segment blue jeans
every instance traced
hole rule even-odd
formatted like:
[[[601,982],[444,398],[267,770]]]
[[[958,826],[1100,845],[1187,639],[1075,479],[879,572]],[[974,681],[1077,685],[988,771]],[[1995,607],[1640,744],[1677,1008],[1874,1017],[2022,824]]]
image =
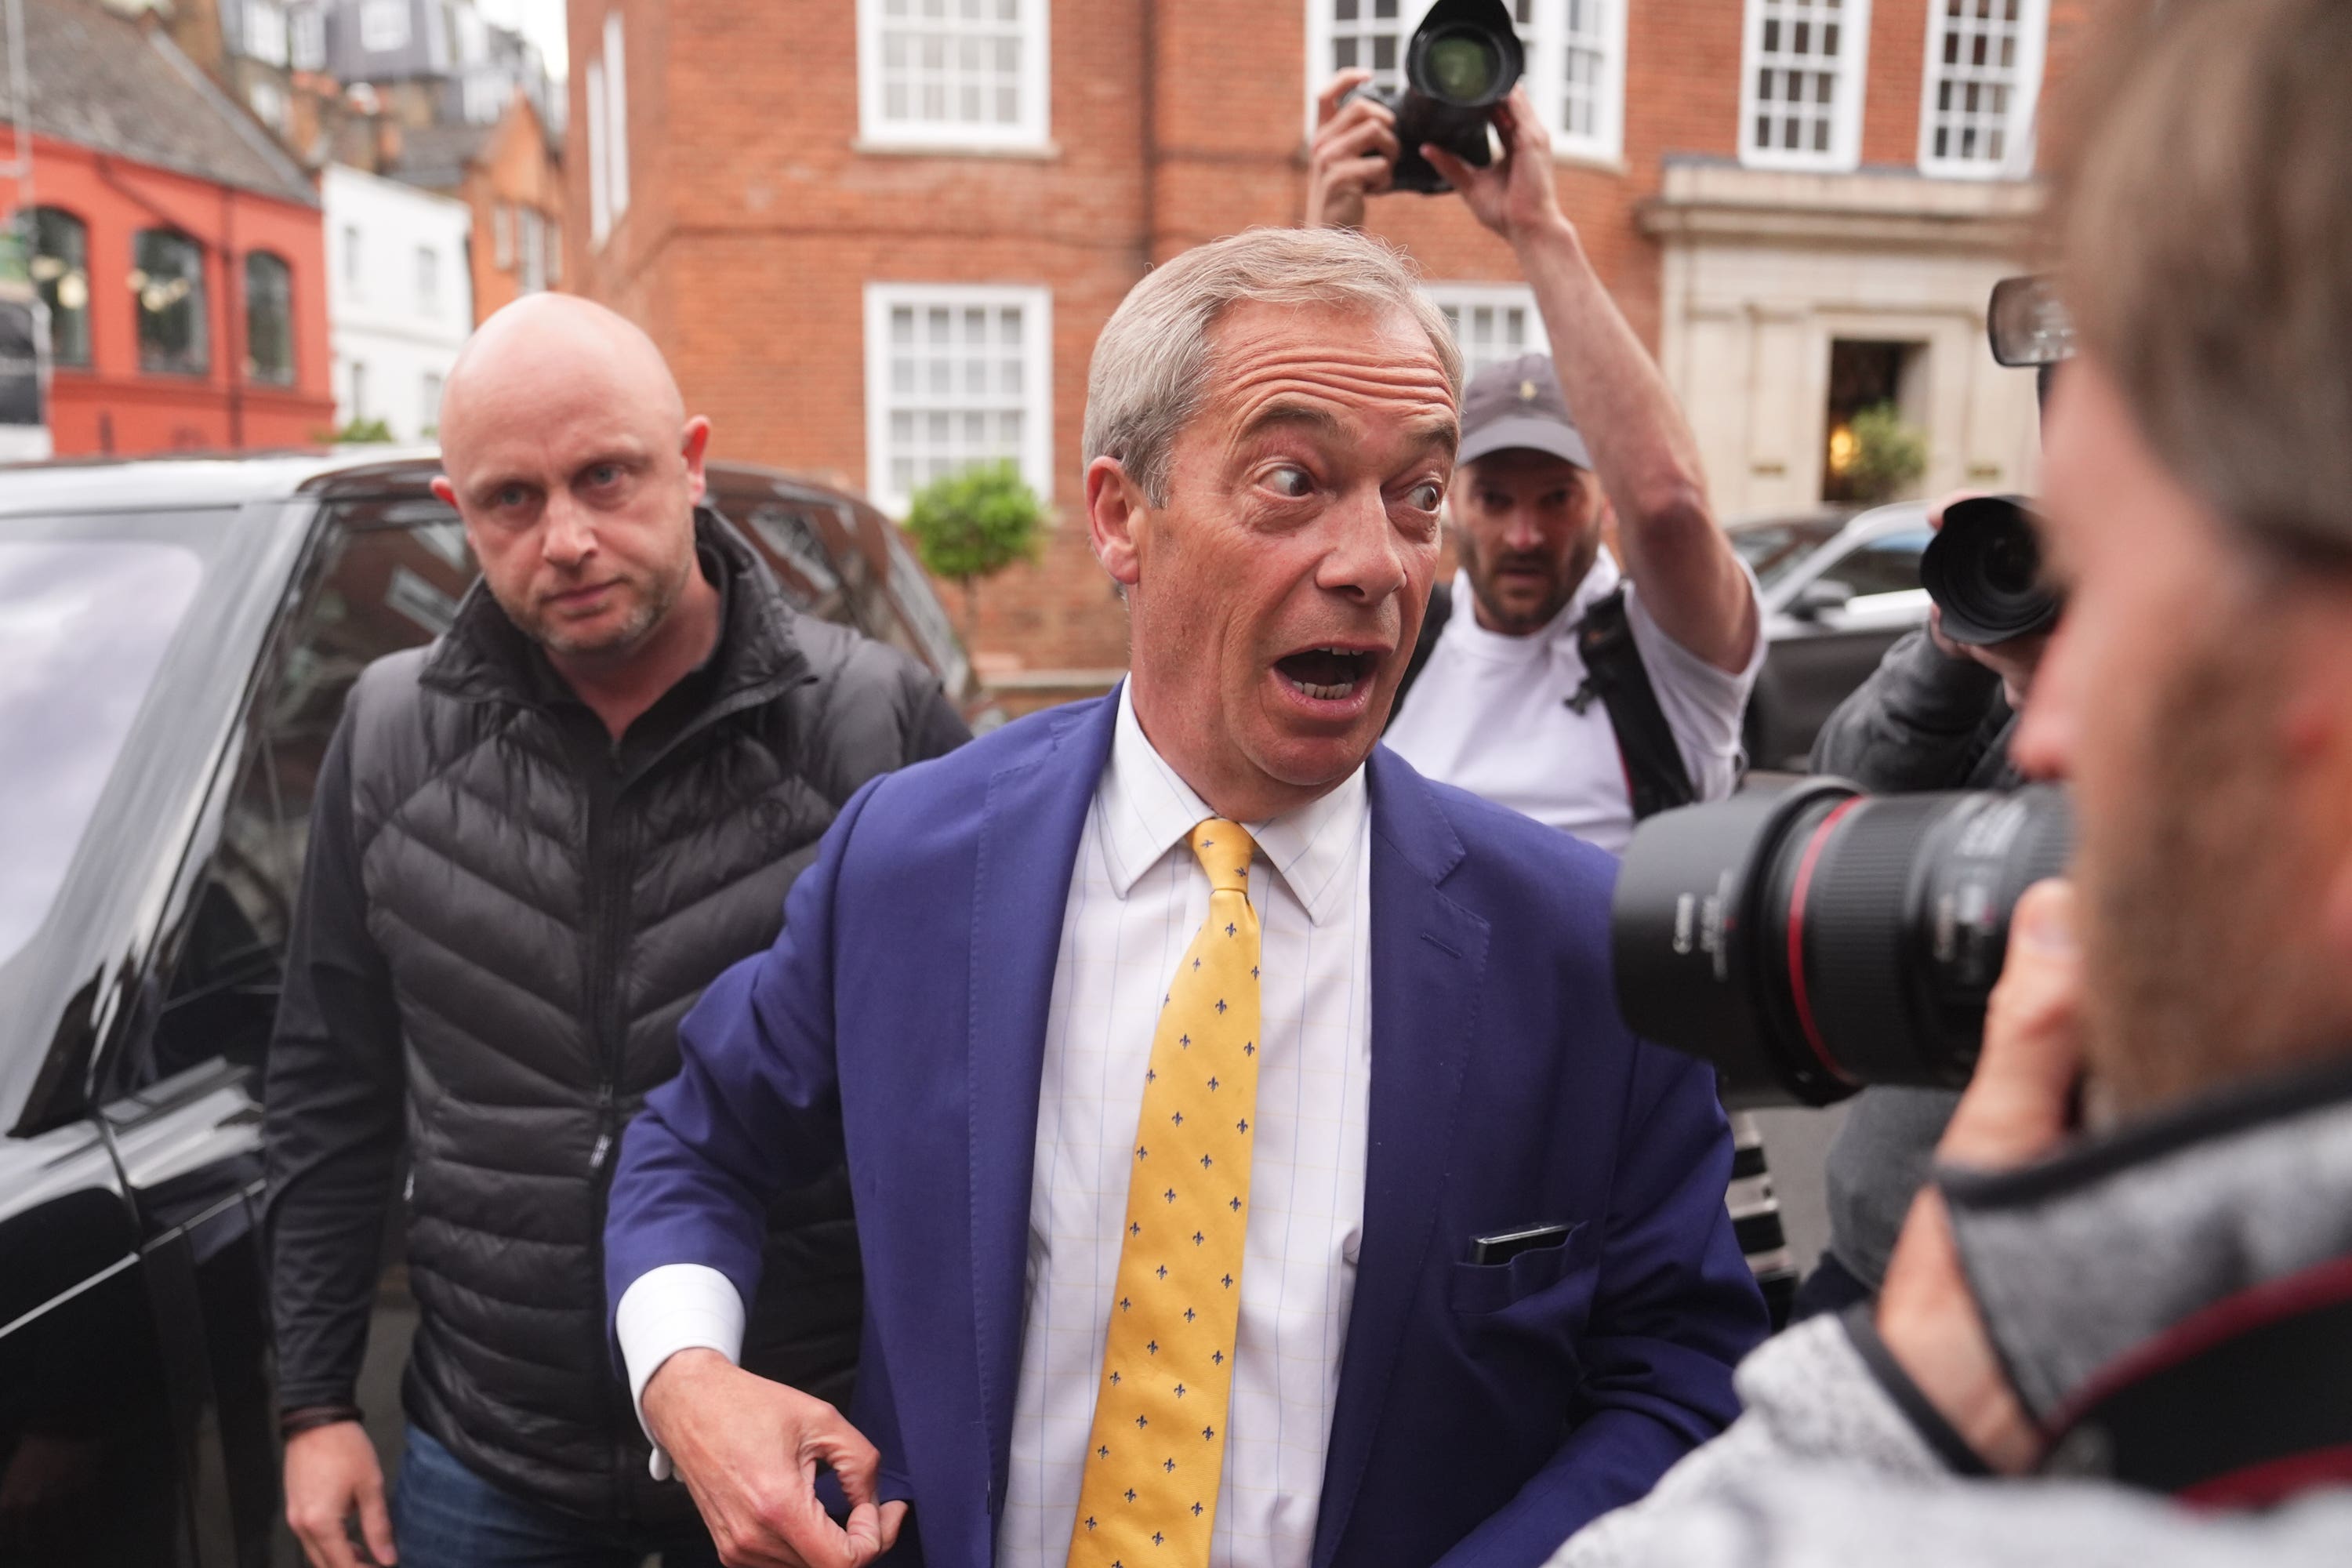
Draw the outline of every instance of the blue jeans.
[[[443,1445],[412,1424],[406,1430],[406,1451],[393,1490],[392,1519],[401,1568],[636,1568],[649,1557],[658,1556],[664,1568],[719,1568],[716,1550],[698,1522],[664,1528],[604,1525],[514,1497],[477,1476]]]

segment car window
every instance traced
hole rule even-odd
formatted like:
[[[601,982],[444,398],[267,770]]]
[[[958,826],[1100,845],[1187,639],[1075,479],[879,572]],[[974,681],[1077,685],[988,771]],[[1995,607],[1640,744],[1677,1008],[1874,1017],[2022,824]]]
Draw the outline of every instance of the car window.
[[[215,1057],[257,1066],[263,1057],[273,1023],[319,771],[353,681],[374,659],[422,644],[446,628],[476,571],[457,521],[437,507],[406,509],[417,521],[387,521],[382,506],[344,507],[326,532],[320,566],[266,671],[267,682],[247,721],[244,756],[152,1035],[110,1068],[107,1088],[111,1094],[127,1093]]]
[[[1884,594],[1916,591],[1921,587],[1919,562],[1934,534],[1925,527],[1873,540],[1849,552],[1827,567],[1822,574],[1848,585],[1856,597]]]
[[[1728,531],[1734,549],[1756,574],[1760,588],[1768,591],[1787,576],[1839,531],[1843,521],[1836,518],[1814,518],[1740,526]]]
[[[194,549],[161,540],[0,538],[0,963],[20,951],[47,917],[140,712],[204,576],[204,559]]]
[[[892,595],[921,647],[914,650],[940,676],[944,688],[951,696],[961,697],[965,689],[971,667],[945,609],[910,548],[895,526],[886,531],[890,551]]]
[[[307,818],[317,774],[349,691],[363,668],[379,658],[425,643],[447,629],[478,571],[455,515],[440,508],[410,508],[405,517],[355,504],[340,509],[327,541],[324,566],[286,646],[276,679],[265,696],[260,723],[270,751],[278,795],[290,825]],[[297,825],[279,868],[299,874],[302,835]]]

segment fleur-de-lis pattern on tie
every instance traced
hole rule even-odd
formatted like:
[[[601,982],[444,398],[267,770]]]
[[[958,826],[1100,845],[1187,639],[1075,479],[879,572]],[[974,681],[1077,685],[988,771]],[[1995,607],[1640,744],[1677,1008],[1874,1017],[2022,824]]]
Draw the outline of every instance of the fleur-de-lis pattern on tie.
[[[1255,844],[1238,826],[1213,817],[1195,826],[1188,840],[1212,882],[1209,913],[1178,967],[1154,1035],[1129,1175],[1124,1237],[1069,1562],[1071,1568],[1207,1568],[1218,1500],[1244,1260],[1257,1075],[1260,929],[1246,892]]]

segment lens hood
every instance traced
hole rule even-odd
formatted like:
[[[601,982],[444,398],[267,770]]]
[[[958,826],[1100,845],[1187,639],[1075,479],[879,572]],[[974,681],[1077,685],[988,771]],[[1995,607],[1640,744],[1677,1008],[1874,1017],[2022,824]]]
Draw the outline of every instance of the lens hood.
[[[2039,544],[2023,497],[1990,495],[1955,501],[1947,506],[1941,529],[1921,558],[1921,584],[1939,609],[1942,632],[1955,642],[1974,646],[1990,646],[2049,628],[2060,613],[2062,600],[2043,584]]]

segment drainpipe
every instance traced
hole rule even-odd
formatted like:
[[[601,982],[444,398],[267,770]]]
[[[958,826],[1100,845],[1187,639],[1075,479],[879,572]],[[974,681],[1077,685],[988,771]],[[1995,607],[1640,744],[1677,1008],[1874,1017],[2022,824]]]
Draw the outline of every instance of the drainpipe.
[[[223,269],[224,331],[222,334],[227,384],[226,408],[231,450],[244,450],[243,403],[245,365],[240,328],[243,318],[243,275],[235,246],[235,195],[226,184],[220,185],[221,243],[217,248]]]

